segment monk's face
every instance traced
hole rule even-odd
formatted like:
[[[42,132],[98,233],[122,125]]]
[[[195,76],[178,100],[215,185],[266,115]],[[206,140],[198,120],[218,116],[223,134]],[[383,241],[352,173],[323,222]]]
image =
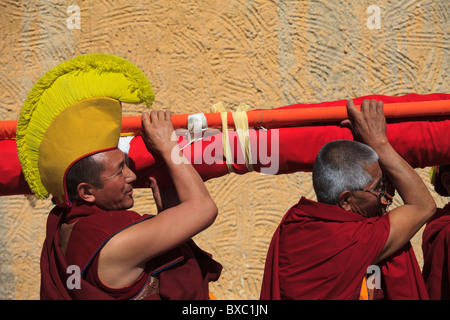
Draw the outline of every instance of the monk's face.
[[[136,180],[136,176],[126,164],[125,161],[125,154],[119,149],[113,149],[96,155],[96,160],[102,162],[105,169],[100,175],[103,185],[101,188],[94,188],[92,193],[95,197],[95,203],[97,206],[106,210],[122,210],[131,208],[134,204],[132,183]]]
[[[363,188],[366,191],[351,191],[351,197],[349,200],[349,211],[358,213],[365,217],[379,217],[386,213],[387,207],[385,196],[381,192],[385,190],[386,182],[382,171],[378,163],[376,163],[367,169],[368,172],[373,178],[371,182]]]

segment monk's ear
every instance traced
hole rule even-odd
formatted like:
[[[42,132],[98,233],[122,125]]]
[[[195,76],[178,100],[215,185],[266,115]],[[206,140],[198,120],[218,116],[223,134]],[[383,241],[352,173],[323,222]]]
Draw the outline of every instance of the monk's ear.
[[[352,197],[352,193],[348,190],[345,190],[339,194],[338,199],[338,203],[339,207],[347,211],[351,211],[352,208],[351,203],[353,201]]]
[[[95,200],[95,196],[93,192],[93,189],[95,189],[91,184],[84,182],[78,184],[77,189],[79,199],[88,202],[93,203]]]

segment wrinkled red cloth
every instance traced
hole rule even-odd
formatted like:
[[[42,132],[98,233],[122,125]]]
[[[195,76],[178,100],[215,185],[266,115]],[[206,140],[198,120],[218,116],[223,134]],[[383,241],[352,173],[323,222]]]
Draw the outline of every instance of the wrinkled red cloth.
[[[450,300],[450,213],[450,203],[443,208],[437,209],[435,214],[425,227],[422,238],[422,247],[424,262],[422,272],[431,299],[436,300]]]
[[[287,212],[274,234],[267,255],[260,299],[265,300],[293,299],[298,300],[350,300],[359,298],[363,279],[366,275],[367,269],[379,255],[388,237],[390,228],[388,214],[381,217],[367,218],[355,213],[346,211],[336,206],[319,203],[303,198]],[[381,270],[381,288],[386,299],[427,299],[428,297],[414,253],[409,245],[388,260],[379,263]]]
[[[131,285],[121,289],[114,289],[104,292],[105,287],[100,288],[95,282],[86,280],[90,274],[93,263],[104,244],[113,236],[122,230],[152,217],[127,210],[106,211],[94,206],[84,204],[74,205],[71,209],[56,207],[50,213],[47,223],[47,232],[41,256],[41,299],[64,300],[78,299],[83,300],[89,300],[132,299],[140,294],[151,275],[159,279],[159,291],[143,299],[168,299],[182,300],[187,299],[209,299],[209,292],[208,285],[210,281],[215,281],[219,278],[222,268],[220,264],[212,259],[211,255],[201,250],[190,240],[176,248],[150,261],[142,277]],[[65,254],[60,250],[60,227],[63,222],[71,223],[77,221],[72,230]],[[81,288],[69,288],[67,282],[72,273],[67,271],[69,266],[77,266],[81,272]]]
[[[352,135],[348,129],[340,128],[338,124],[317,125],[313,124],[306,126],[251,131],[250,139],[251,149],[257,152],[254,158],[254,169],[258,172],[269,170],[268,174],[283,174],[301,171],[311,172],[313,163],[318,152],[323,145],[333,140],[342,139],[352,140]],[[417,168],[450,163],[450,116],[388,120],[387,127],[387,137],[394,148],[412,167]],[[219,133],[209,138],[192,144],[183,151],[188,160],[192,163],[204,181],[229,174],[223,154],[222,134]],[[31,193],[21,171],[20,164],[18,160],[15,140],[0,140],[0,195],[27,194]],[[130,167],[137,175],[138,179],[133,186],[137,188],[148,187],[148,176],[156,176],[158,181],[171,181],[165,166],[160,166],[161,160],[157,156],[149,154],[141,137],[137,137],[132,140],[129,153]],[[363,99],[378,99],[386,103],[443,100],[450,100],[450,94],[435,93],[426,95],[411,94],[395,97],[376,95],[370,95],[353,99],[356,104],[360,104]],[[237,136],[235,131],[229,131],[229,140],[232,147],[233,159],[233,171],[238,174],[246,174],[248,170],[242,158]],[[341,106],[346,104],[345,100],[312,104],[297,104],[277,109]],[[210,155],[213,144],[217,146],[209,160],[205,159],[205,155]],[[184,138],[179,141],[181,146],[185,146],[187,142]]]

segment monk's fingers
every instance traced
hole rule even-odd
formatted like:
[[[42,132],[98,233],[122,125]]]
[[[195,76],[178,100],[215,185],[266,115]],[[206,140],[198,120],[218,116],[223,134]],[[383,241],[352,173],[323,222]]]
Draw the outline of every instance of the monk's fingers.
[[[347,128],[353,131],[353,126],[350,120],[348,119],[344,119],[346,120],[341,121],[340,126],[342,128]]]
[[[346,105],[348,111],[357,111],[357,110],[354,103],[352,99],[348,99]]]
[[[164,115],[166,121],[171,121],[171,114],[170,110],[166,110],[164,114]]]
[[[358,113],[359,111],[356,107],[352,99],[348,99],[347,101],[346,108],[347,106],[347,111],[350,116],[350,114],[354,115]]]
[[[160,191],[156,179],[153,177],[149,177],[150,186],[152,190],[153,195],[156,206],[157,206],[158,212],[162,211],[162,200]]]
[[[150,116],[147,112],[143,112],[141,118],[141,122],[143,131],[149,130],[149,128],[151,124],[150,120]]]
[[[384,103],[381,101],[377,101],[376,108],[376,110],[377,114],[385,116],[384,115]]]
[[[159,122],[162,117],[161,114],[161,110],[152,110],[151,113],[151,119],[152,123],[156,123]]]
[[[370,101],[367,99],[362,102],[361,107],[361,111],[366,118],[370,118],[377,117],[384,115],[384,105],[382,101],[378,101],[374,99],[370,100]]]

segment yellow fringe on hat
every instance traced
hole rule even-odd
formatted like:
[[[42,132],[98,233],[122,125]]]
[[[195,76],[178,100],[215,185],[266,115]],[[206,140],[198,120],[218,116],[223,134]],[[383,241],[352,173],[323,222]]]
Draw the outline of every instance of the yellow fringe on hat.
[[[435,182],[436,176],[437,166],[433,166],[430,170],[429,175],[430,177],[430,181],[433,186],[435,186]]]
[[[130,62],[117,56],[96,53],[83,55],[64,62],[49,71],[37,81],[24,102],[17,125],[17,144],[18,156],[21,163],[25,178],[33,192],[39,198],[46,198],[49,194],[41,182],[38,165],[38,159],[40,143],[47,129],[58,114],[74,103],[93,97],[108,97],[122,102],[138,104],[143,103],[149,107],[155,98],[150,82],[141,70]]]

